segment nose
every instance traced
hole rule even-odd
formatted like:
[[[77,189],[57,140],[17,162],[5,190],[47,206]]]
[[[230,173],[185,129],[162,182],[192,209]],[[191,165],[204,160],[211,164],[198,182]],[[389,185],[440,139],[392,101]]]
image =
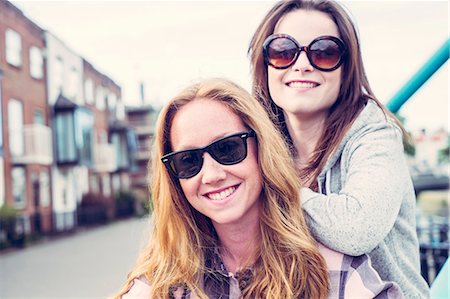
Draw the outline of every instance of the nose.
[[[311,64],[308,58],[305,50],[299,52],[297,59],[291,68],[295,71],[309,72],[314,70],[314,68]]]
[[[222,180],[226,178],[226,173],[222,165],[212,158],[209,153],[205,153],[203,159],[203,164],[201,172],[202,179],[202,183],[205,184],[211,184]]]

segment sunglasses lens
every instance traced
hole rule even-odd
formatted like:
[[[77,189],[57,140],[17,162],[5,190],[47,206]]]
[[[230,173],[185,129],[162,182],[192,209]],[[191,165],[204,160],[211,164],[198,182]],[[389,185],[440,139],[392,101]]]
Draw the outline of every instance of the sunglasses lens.
[[[201,170],[203,162],[203,154],[207,152],[219,163],[223,165],[231,165],[236,164],[244,160],[247,155],[247,138],[256,136],[254,132],[250,131],[235,134],[216,141],[203,148],[200,148],[175,152],[166,155],[161,158],[162,162],[169,168],[173,175],[181,179],[185,179],[193,177],[198,174]]]
[[[267,50],[268,61],[272,66],[281,68],[289,66],[295,59],[298,51],[298,47],[294,42],[287,38],[283,37],[278,37],[280,38],[276,38],[268,45]]]
[[[170,166],[173,171],[178,177],[183,178],[188,178],[193,176],[197,174],[201,169],[202,163],[201,153],[197,151],[193,150],[191,151],[187,151],[178,153],[172,156],[170,162]]]
[[[233,136],[221,140],[211,145],[210,151],[214,157],[219,163],[227,165],[235,164],[241,162],[247,156],[246,140],[238,136]]]
[[[324,40],[319,40],[310,45],[309,50],[309,54],[312,65],[320,69],[326,70],[330,70],[337,66],[340,62],[342,52],[340,47],[335,41],[328,39],[322,39]]]

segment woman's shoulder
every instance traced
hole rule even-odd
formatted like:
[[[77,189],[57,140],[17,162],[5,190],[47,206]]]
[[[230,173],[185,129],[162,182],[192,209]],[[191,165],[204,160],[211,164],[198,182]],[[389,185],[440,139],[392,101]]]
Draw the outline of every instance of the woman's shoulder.
[[[150,298],[151,287],[149,282],[148,281],[145,277],[138,277],[140,278],[135,278],[132,283],[133,283],[129,291],[122,296],[121,299],[146,299]],[[184,290],[183,287],[178,286],[180,287],[174,287],[171,291],[171,293],[175,299],[183,298],[184,294]]]
[[[151,288],[148,282],[144,277],[140,277],[133,280],[133,284],[128,292],[121,297],[123,299],[148,299],[150,295]]]
[[[379,130],[393,130],[397,131],[401,134],[401,129],[391,115],[384,110],[373,100],[369,100],[366,105],[354,121],[350,129],[349,128],[350,135],[360,134],[363,135],[368,132]]]

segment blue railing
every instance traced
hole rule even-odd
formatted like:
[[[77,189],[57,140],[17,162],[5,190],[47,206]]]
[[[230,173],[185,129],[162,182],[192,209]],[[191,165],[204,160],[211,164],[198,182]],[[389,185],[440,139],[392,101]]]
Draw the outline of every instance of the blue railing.
[[[417,71],[403,87],[398,91],[386,105],[389,110],[394,113],[397,113],[400,109],[410,98],[448,59],[449,59],[450,47],[450,39],[447,39],[444,43],[421,68]]]

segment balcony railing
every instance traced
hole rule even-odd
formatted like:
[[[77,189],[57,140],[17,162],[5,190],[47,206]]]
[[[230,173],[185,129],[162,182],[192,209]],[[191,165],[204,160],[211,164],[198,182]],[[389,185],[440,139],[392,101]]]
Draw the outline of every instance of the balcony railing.
[[[105,143],[103,144],[96,144],[94,152],[94,170],[98,172],[112,172],[117,169],[116,160],[116,156],[114,146],[111,144]]]
[[[145,144],[141,145],[138,145],[136,155],[136,160],[149,160],[151,157],[151,153],[152,147],[151,149],[151,144]]]
[[[45,125],[35,124],[30,125],[25,125],[22,130],[14,131],[10,131],[10,142],[19,141],[18,146],[14,146],[14,150],[11,150],[12,162],[15,164],[38,164],[49,165],[53,163],[52,144],[52,136],[51,129]]]
[[[144,119],[132,119],[127,122],[133,127],[137,135],[152,135],[155,133],[154,130],[154,126],[150,120]]]

